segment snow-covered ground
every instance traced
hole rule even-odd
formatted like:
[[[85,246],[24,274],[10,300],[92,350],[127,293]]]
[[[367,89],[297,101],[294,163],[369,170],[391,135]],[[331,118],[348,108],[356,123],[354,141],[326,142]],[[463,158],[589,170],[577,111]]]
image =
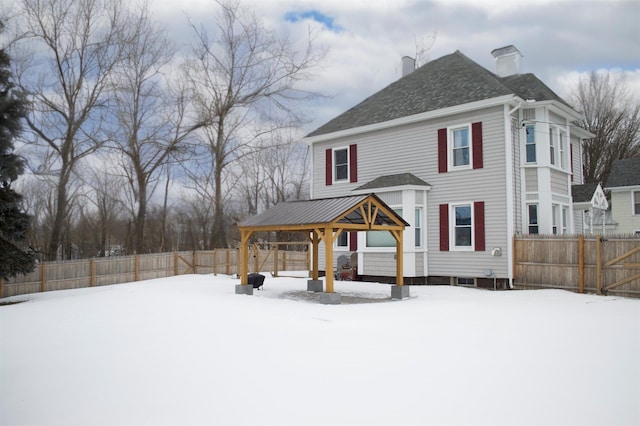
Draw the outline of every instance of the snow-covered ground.
[[[306,278],[266,278],[264,291],[256,291],[253,296],[235,295],[234,286],[240,281],[231,277],[187,275],[120,285],[28,295],[1,300],[28,300],[19,304],[0,306],[0,424],[131,425],[158,424],[380,425],[427,424],[640,424],[640,300],[582,295],[553,290],[496,292],[448,286],[411,286],[411,299],[391,302],[388,284],[336,282],[335,289],[343,294],[377,299],[378,303],[323,305],[306,299]]]

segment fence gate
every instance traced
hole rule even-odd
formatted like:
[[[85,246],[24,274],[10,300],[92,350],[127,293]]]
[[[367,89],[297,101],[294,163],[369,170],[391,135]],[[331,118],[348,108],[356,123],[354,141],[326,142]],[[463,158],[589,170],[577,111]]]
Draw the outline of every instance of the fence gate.
[[[605,295],[611,290],[640,279],[640,273],[629,274],[640,270],[640,262],[628,262],[629,258],[640,252],[640,244],[624,253],[602,264],[603,259],[599,259],[598,264],[602,265],[602,269],[598,275],[602,282],[602,277],[606,277],[610,280],[604,281],[604,288],[601,281],[598,288]],[[598,236],[600,245],[605,244],[609,241]],[[611,281],[615,281],[610,284],[605,284]]]

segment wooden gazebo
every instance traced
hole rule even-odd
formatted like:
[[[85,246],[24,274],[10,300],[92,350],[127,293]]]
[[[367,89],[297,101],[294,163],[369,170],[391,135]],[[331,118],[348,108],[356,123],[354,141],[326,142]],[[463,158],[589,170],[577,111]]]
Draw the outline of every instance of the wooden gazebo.
[[[396,286],[403,286],[403,232],[408,223],[374,194],[367,194],[314,200],[283,202],[262,213],[247,219],[237,225],[241,234],[241,269],[240,273],[241,287],[248,284],[249,253],[248,246],[249,240],[254,232],[284,231],[305,233],[312,244],[312,280],[318,280],[318,243],[323,240],[325,249],[326,293],[334,293],[334,276],[333,245],[341,232],[374,231],[389,231],[396,241]]]

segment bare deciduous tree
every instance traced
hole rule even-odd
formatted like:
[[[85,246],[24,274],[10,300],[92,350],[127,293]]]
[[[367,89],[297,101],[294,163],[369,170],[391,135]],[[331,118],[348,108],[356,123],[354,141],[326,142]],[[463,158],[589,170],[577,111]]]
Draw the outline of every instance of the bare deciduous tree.
[[[132,250],[141,253],[146,251],[144,244],[145,224],[149,199],[157,182],[159,172],[165,167],[168,161],[174,158],[180,149],[180,144],[189,134],[202,125],[194,122],[187,124],[188,96],[184,85],[168,86],[168,82],[163,72],[173,57],[173,51],[167,36],[150,20],[148,7],[145,3],[136,14],[130,16],[129,30],[122,60],[113,71],[115,128],[112,136],[113,146],[123,154],[123,170],[128,179],[129,185],[135,204],[133,223]]]
[[[251,146],[258,136],[276,127],[281,127],[286,115],[286,126],[301,118],[292,107],[292,101],[308,98],[311,94],[298,89],[298,83],[310,77],[310,72],[320,61],[323,53],[314,51],[311,36],[301,49],[296,41],[278,34],[273,30],[266,27],[256,15],[236,2],[232,1],[216,2],[219,9],[213,40],[206,29],[191,25],[197,40],[193,50],[195,58],[186,69],[188,77],[195,89],[197,108],[203,119],[210,121],[210,125],[203,134],[210,151],[214,192],[213,196],[214,218],[211,240],[211,248],[227,246],[223,201],[223,170],[247,152],[246,148]]]
[[[580,81],[576,90],[572,97],[575,108],[584,114],[583,127],[596,135],[584,144],[584,178],[586,183],[605,183],[610,173],[613,162],[618,159],[630,158],[640,155],[640,104],[629,95],[628,88],[623,79],[614,76],[609,73],[599,73],[594,71]]]
[[[70,214],[69,189],[74,170],[79,161],[99,149],[104,143],[102,132],[103,114],[108,103],[109,78],[114,67],[121,59],[123,26],[121,2],[117,0],[21,0],[22,19],[14,20],[25,32],[15,46],[20,54],[31,51],[31,57],[23,56],[19,62],[21,66],[16,73],[21,89],[29,95],[33,110],[27,119],[31,134],[29,142],[39,150],[44,150],[50,162],[40,165],[40,170],[56,177],[54,212],[47,248],[49,258],[55,259],[65,224]]]

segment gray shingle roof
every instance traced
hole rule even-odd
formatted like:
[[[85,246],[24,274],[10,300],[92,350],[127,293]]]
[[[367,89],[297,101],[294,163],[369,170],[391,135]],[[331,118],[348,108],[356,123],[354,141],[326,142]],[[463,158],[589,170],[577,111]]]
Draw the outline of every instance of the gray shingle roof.
[[[574,185],[571,186],[572,196],[573,202],[576,203],[590,202],[599,183],[588,183],[590,184]]]
[[[613,164],[610,174],[606,183],[606,187],[619,187],[640,185],[640,158],[632,158],[630,159],[616,160]]]
[[[563,101],[552,91],[532,74],[519,75],[502,78],[484,68],[457,50],[453,53],[427,63],[408,75],[399,79],[342,114],[336,117],[306,136],[310,137],[378,123],[453,106],[514,94],[526,99]]]
[[[310,200],[281,202],[268,210],[238,223],[238,227],[257,227],[291,225],[301,225],[324,224],[332,223],[349,209],[357,205],[368,197],[372,197],[380,204],[385,205],[378,197],[373,194],[360,195]],[[339,223],[364,223],[358,210],[339,221]],[[376,217],[376,224],[394,224],[394,220],[380,211]],[[408,226],[408,223],[396,214],[396,219]]]
[[[421,179],[410,173],[403,173],[400,174],[381,176],[355,189],[358,190],[368,190],[380,188],[385,188],[408,185],[423,186],[431,186]]]

